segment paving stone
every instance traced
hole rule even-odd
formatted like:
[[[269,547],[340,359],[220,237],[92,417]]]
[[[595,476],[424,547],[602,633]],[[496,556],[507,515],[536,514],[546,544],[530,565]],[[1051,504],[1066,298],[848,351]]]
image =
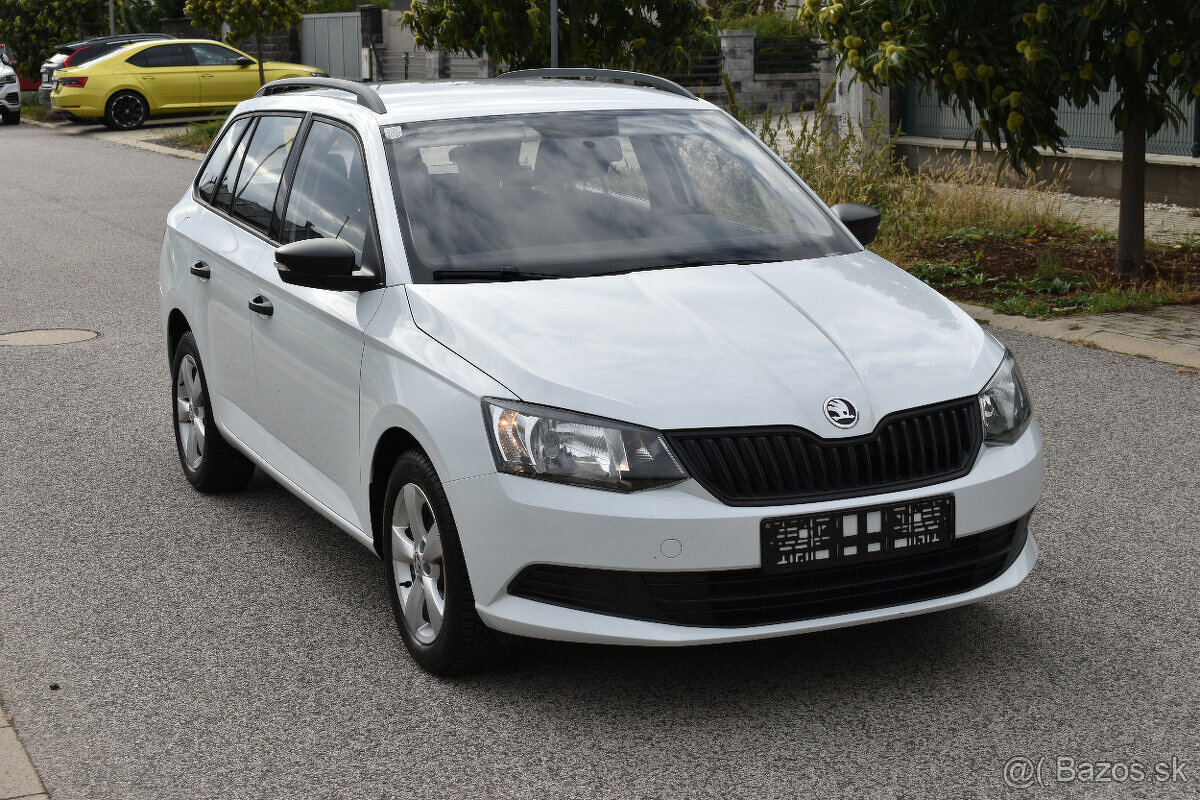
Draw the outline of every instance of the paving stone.
[[[18,739],[14,727],[0,727],[0,800],[9,800],[13,798],[24,798],[43,794],[44,790],[40,780],[22,745]]]

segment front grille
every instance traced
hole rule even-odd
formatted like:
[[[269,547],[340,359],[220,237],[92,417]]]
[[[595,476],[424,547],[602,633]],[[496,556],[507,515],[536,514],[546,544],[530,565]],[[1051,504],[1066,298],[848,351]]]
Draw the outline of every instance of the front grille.
[[[702,627],[741,627],[803,620],[888,607],[964,593],[995,579],[1013,562],[1026,543],[1028,516],[1006,526],[956,539],[949,548],[878,561],[867,561],[820,570],[770,576],[757,569],[726,571],[658,572],[622,571],[535,564],[523,570],[508,588],[511,595],[561,606],[626,618]]]
[[[873,433],[858,437],[827,440],[799,427],[708,429],[667,432],[668,439],[687,472],[724,504],[736,506],[788,504],[868,495],[935,484],[960,477],[969,471],[982,442],[983,432],[977,398],[973,397],[890,414],[882,420]]]

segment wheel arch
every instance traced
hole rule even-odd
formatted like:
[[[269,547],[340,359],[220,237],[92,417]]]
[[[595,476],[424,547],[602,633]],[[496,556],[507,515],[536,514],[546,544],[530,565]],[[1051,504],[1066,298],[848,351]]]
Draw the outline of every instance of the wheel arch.
[[[374,547],[377,553],[382,557],[383,553],[383,509],[388,479],[391,473],[392,467],[401,454],[411,449],[415,449],[429,456],[425,449],[411,432],[399,427],[392,427],[383,432],[376,444],[372,458],[368,492],[369,511]]]
[[[172,359],[180,341],[185,333],[191,330],[190,324],[181,310],[177,308],[173,308],[168,316],[167,329],[168,362]]]

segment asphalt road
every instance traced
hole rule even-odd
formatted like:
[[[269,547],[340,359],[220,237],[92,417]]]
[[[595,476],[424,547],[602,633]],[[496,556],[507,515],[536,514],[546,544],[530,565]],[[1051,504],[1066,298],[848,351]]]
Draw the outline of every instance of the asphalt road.
[[[410,663],[394,630],[377,560],[281,488],[261,476],[243,495],[210,498],[192,491],[178,470],[169,419],[169,387],[157,308],[157,260],[166,211],[182,193],[197,163],[24,125],[0,131],[0,332],[47,326],[95,329],[101,337],[75,345],[0,349],[0,692],[52,798],[596,798],[993,797],[1005,795],[1004,764],[1016,756],[1041,761],[1046,785],[1012,795],[1195,796],[1200,786],[1200,578],[1200,379],[1159,363],[1002,332],[1024,367],[1047,442],[1047,492],[1032,525],[1042,553],[1034,574],[1014,594],[966,608],[902,621],[745,645],[665,650],[531,643],[504,670],[451,683],[425,676]],[[1188,782],[1104,784],[1058,783],[1057,757],[1122,763],[1182,760]]]

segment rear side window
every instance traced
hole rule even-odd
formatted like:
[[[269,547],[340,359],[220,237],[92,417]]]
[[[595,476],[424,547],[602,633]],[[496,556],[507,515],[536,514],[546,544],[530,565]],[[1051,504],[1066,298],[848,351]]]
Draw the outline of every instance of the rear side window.
[[[85,45],[74,52],[64,61],[64,66],[68,67],[81,65],[99,56],[104,52],[104,48],[98,45]]]
[[[238,53],[216,44],[191,44],[190,47],[198,66],[237,66],[239,59],[243,57]]]
[[[187,51],[184,45],[172,44],[170,45],[161,45],[145,49],[127,59],[128,63],[147,68],[178,67],[190,66],[191,62]]]
[[[314,238],[342,239],[354,249],[358,266],[375,266],[371,202],[360,146],[356,138],[347,130],[318,120],[313,122],[300,154],[284,219],[281,238],[285,243]]]
[[[233,187],[233,195],[229,212],[264,233],[269,232],[276,198],[285,166],[301,122],[300,118],[283,116],[263,116],[250,136],[248,146],[238,149],[245,151]],[[232,165],[239,160],[235,158],[226,172],[227,176],[234,171]]]
[[[196,185],[198,193],[203,200],[214,204],[218,187],[235,148],[247,127],[250,118],[242,118],[234,122],[226,128],[221,138],[212,149],[212,153],[198,179]],[[228,193],[225,199],[225,205],[228,205]]]

